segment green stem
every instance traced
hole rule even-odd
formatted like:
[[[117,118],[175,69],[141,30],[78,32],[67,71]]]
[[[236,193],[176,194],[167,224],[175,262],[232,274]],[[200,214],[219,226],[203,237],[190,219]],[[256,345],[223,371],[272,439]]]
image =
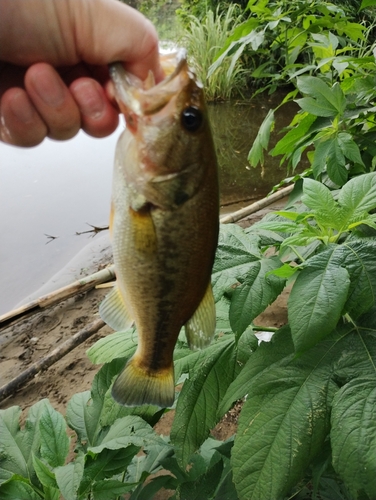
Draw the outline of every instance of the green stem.
[[[252,329],[255,331],[262,331],[271,332],[275,332],[279,330],[278,328],[268,327],[262,326],[258,326],[252,325]]]
[[[290,247],[292,250],[300,260],[303,263],[305,260],[299,253],[294,246],[290,246]]]

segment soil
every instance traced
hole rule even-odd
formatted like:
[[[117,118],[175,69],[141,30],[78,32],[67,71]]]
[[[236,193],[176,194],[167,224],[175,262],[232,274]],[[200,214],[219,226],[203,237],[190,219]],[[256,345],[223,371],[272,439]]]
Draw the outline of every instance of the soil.
[[[99,317],[98,310],[99,304],[109,289],[94,289],[68,299],[4,329],[0,329],[0,385],[3,386],[69,338]],[[90,389],[93,379],[100,367],[91,363],[86,354],[87,349],[101,338],[113,332],[109,327],[105,326],[46,370],[39,373],[31,380],[6,399],[0,402],[0,410],[16,405],[22,407],[24,420],[27,409],[42,398],[48,398],[54,408],[64,415],[67,404],[73,394]],[[253,322],[268,327],[279,327],[287,322],[286,304],[288,292],[284,291],[279,298]],[[237,420],[241,406],[240,402],[230,411],[225,416],[211,433],[216,439],[225,440],[236,432]],[[156,426],[156,431],[163,435],[169,435],[175,411],[170,411],[163,416]],[[261,217],[259,213],[250,219],[255,219]],[[167,496],[159,496],[155,499],[169,498]]]

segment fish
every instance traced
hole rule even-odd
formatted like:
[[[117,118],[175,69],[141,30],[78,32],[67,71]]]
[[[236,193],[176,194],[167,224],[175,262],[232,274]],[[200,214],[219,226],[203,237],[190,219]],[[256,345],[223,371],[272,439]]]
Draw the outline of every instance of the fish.
[[[99,311],[103,320],[114,330],[123,331],[135,324],[137,332],[137,349],[113,384],[112,395],[116,402],[126,406],[155,405],[162,407],[171,407],[175,399],[173,352],[183,325],[190,349],[202,349],[210,343],[215,331],[215,305],[211,285],[211,273],[217,245],[219,226],[219,205],[217,160],[204,97],[203,87],[188,64],[185,49],[172,53],[160,56],[165,79],[156,84],[152,73],[143,81],[128,73],[120,63],[114,63],[109,70],[116,100],[125,118],[126,126],[117,143],[115,155],[110,220],[110,232],[117,281],[114,288],[101,304]]]

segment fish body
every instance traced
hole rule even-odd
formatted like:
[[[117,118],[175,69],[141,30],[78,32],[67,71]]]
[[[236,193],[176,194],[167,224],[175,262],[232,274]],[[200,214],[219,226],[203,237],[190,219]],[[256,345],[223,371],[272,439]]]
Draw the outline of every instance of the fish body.
[[[134,321],[138,334],[138,346],[136,352],[114,383],[112,393],[115,400],[124,405],[156,404],[162,407],[171,406],[175,398],[173,363],[173,351],[181,328],[184,324],[190,348],[201,348],[209,343],[215,331],[215,309],[210,280],[217,242],[219,210],[217,168],[215,153],[201,86],[188,66],[184,52],[180,51],[161,60],[168,77],[156,86],[151,75],[144,83],[127,74],[121,65],[114,66],[111,71],[118,103],[128,125],[118,141],[115,159],[110,227],[117,280],[117,286],[100,306],[100,313],[104,320],[116,330],[126,329]]]

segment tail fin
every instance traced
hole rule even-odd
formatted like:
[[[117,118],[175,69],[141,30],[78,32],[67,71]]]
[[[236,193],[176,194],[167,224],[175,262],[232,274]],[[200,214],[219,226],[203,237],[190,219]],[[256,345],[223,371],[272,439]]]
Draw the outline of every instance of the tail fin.
[[[172,364],[170,368],[154,372],[148,372],[138,366],[134,356],[127,364],[114,383],[112,390],[112,396],[119,404],[127,406],[138,406],[147,404],[159,406],[163,408],[172,406],[174,402],[175,396],[174,369]]]

